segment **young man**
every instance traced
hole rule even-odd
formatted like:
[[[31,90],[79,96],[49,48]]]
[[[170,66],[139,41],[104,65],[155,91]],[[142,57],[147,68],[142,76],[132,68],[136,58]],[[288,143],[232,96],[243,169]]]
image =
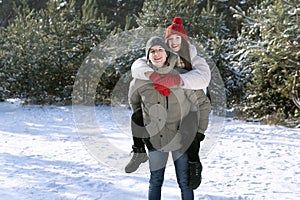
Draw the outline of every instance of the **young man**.
[[[195,105],[197,98],[192,90],[186,90],[176,86],[170,86],[162,85],[157,81],[133,79],[129,88],[129,103],[134,113],[142,108],[144,130],[145,137],[141,137],[144,142],[147,146],[149,155],[150,178],[149,183],[149,200],[161,199],[161,190],[163,183],[165,169],[169,154],[171,151],[175,167],[178,184],[181,190],[182,199],[194,200],[193,190],[188,186],[189,180],[189,171],[188,157],[184,150],[183,141],[184,135],[178,129],[181,125],[183,118],[189,114],[191,110],[197,112]],[[173,69],[177,59],[175,55],[167,50],[168,48],[163,39],[158,37],[151,37],[146,44],[146,57],[148,65],[160,76],[176,76],[180,73]],[[138,132],[133,129],[133,133]],[[175,56],[175,59],[170,58]],[[196,128],[194,134],[196,134]]]

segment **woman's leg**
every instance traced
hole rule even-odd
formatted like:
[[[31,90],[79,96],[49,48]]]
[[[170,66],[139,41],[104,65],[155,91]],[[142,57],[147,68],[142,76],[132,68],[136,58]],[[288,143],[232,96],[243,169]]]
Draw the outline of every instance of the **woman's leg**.
[[[194,200],[194,195],[193,191],[189,186],[189,170],[188,157],[186,153],[182,154],[182,153],[178,151],[174,151],[173,150],[172,155],[174,162],[177,180],[179,186],[181,190],[181,192],[182,200]]]
[[[150,175],[149,186],[148,199],[151,200],[160,200],[161,198],[161,188],[163,184],[164,178],[165,169],[168,158],[168,152],[162,152],[154,150],[149,150],[149,159]]]
[[[187,151],[188,156],[189,160],[189,187],[193,189],[194,189],[198,188],[201,183],[202,179],[202,163],[201,163],[199,154],[200,148],[200,142],[204,140],[205,136],[204,133],[207,129],[209,121],[209,117],[211,108],[210,102],[206,95],[202,95],[202,98],[199,98],[204,101],[202,101],[198,108],[198,114],[199,124],[197,133],[193,141],[189,147]]]
[[[199,152],[200,148],[200,142],[204,139],[205,135],[204,134],[208,127],[209,121],[209,117],[211,109],[211,104],[209,99],[202,90],[198,90],[200,91],[197,91],[198,101],[198,126],[197,133],[187,151],[189,157],[189,161],[192,162],[200,162]]]
[[[201,182],[201,178],[202,166],[201,164],[199,155],[200,143],[199,137],[197,137],[200,133],[196,133],[198,129],[199,116],[199,112],[195,112],[191,111],[182,121],[180,126],[180,130],[183,135],[183,146],[182,151],[185,151],[188,157],[189,175],[189,186],[191,189],[195,189],[199,186]]]
[[[208,127],[209,121],[209,117],[211,110],[211,104],[208,98],[206,97],[205,96],[205,100],[202,104],[198,105],[199,123],[198,131],[196,132],[204,134]]]
[[[143,141],[144,133],[145,135],[145,130],[143,120],[142,109],[139,109],[135,112],[134,112],[131,118],[131,127],[133,139],[133,144],[132,149],[133,155],[131,159],[127,165],[126,164],[125,171],[127,173],[131,173],[135,171],[139,168],[140,164],[145,163],[148,159],[148,157],[146,153],[145,145]]]

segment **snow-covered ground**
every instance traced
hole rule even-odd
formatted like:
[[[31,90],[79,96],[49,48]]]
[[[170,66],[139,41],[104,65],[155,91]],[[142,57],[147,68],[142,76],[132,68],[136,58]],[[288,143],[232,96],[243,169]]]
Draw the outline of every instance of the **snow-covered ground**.
[[[131,145],[128,123],[130,114],[129,110],[124,111],[124,126],[116,125],[116,118],[121,115],[113,115],[109,106],[91,108],[98,122],[97,127],[86,129],[80,123],[80,118],[72,106],[53,107],[49,106],[20,106],[15,102],[1,102],[0,107],[0,200],[7,200],[139,200],[147,199],[149,173],[145,163],[137,173],[127,174],[122,171],[126,163],[130,158],[129,154]],[[217,200],[254,199],[286,200],[291,199],[300,199],[300,129],[275,126],[261,125],[257,123],[248,123],[234,120],[230,118],[222,118],[223,123],[219,132],[211,144],[205,143],[209,150],[202,149],[202,160],[204,168],[202,185],[195,191],[195,199]],[[165,200],[180,200],[180,192],[177,185],[173,166],[169,165],[167,171],[162,193]],[[209,134],[213,135],[215,124],[211,124],[207,133],[209,141]],[[89,117],[85,118],[83,113],[82,121],[84,125]]]

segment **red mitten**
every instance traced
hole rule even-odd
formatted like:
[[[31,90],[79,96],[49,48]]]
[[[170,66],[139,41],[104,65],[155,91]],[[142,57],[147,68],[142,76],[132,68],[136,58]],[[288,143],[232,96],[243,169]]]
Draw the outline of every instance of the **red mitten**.
[[[161,95],[165,96],[169,96],[170,94],[170,89],[162,85],[156,84],[154,84],[155,91],[156,89]]]
[[[151,80],[155,85],[160,78],[161,78],[159,73],[158,73],[154,71],[149,77],[150,81]]]
[[[156,80],[156,83],[160,85],[162,85],[168,88],[173,86],[178,85],[180,84],[181,80],[180,76],[178,75],[164,74],[166,75],[162,75],[160,79]]]

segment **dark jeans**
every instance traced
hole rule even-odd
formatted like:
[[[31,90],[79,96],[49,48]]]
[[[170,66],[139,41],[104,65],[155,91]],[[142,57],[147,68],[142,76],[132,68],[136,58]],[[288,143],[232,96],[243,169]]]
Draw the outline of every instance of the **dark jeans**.
[[[151,175],[150,175],[148,200],[161,200],[161,190],[163,183],[164,179],[164,175],[167,161],[168,160],[169,152],[162,152],[154,150],[149,150],[149,163]],[[188,158],[187,154],[183,154],[179,151],[173,151],[172,154],[173,160],[174,162],[176,175],[178,184],[181,190],[181,194],[182,200],[194,200],[194,195],[193,190],[188,187],[189,174],[188,173]]]

